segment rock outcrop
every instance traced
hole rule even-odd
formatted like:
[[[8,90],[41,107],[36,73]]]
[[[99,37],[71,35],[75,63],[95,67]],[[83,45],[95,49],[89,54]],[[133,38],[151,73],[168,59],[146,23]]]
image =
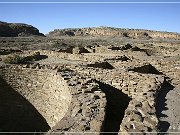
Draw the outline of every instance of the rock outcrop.
[[[105,27],[95,27],[91,28],[83,28],[65,29],[57,29],[49,33],[48,36],[52,37],[55,36],[108,36],[119,37],[123,37],[137,39],[159,39],[157,38],[164,39],[169,39],[180,40],[180,35],[179,33],[167,32],[154,31],[150,30],[138,29],[123,29],[119,28]]]
[[[0,20],[0,37],[11,37],[26,36],[30,36],[34,35],[39,36],[44,36],[44,34],[40,33],[38,29],[30,25],[21,23],[13,23],[1,22]]]

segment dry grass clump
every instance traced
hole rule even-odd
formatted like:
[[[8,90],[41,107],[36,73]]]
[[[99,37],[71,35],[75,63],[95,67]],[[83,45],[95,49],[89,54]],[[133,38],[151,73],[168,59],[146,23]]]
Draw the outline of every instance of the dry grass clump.
[[[4,58],[3,61],[4,62],[10,64],[22,64],[34,61],[38,60],[40,57],[40,52],[35,52],[35,53],[29,56],[27,56],[25,57],[14,54],[15,55],[10,55]]]
[[[6,57],[2,60],[6,63],[13,64],[17,64],[22,63],[23,59],[24,58],[18,55],[10,55]]]

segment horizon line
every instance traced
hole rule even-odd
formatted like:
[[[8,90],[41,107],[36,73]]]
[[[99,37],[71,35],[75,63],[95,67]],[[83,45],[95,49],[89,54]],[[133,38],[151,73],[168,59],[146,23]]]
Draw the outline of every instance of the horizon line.
[[[90,1],[92,2],[88,1],[90,2],[82,2],[78,1],[74,2],[64,2],[66,1],[62,2],[39,2],[41,1],[37,2],[39,1],[35,2],[37,1],[32,2],[28,1],[30,2],[18,2],[20,1],[14,2],[9,2],[5,1],[7,2],[3,1],[5,2],[0,2],[0,4],[180,4],[180,2],[149,2],[151,1],[143,2],[138,1],[134,2],[124,2],[126,1],[120,2],[114,2],[116,1],[112,2],[114,1],[110,2],[99,2],[101,1],[94,2]]]
[[[179,33],[180,34],[179,32],[176,32],[166,31],[154,29],[144,28],[136,28],[130,27],[132,28],[128,27],[123,27],[109,26],[83,26],[85,27],[81,26],[83,27],[68,27],[56,28],[53,30],[57,30],[72,29],[82,29],[86,28],[84,29],[89,28],[109,28],[120,29],[135,30],[140,30],[151,31],[164,32],[175,33]]]

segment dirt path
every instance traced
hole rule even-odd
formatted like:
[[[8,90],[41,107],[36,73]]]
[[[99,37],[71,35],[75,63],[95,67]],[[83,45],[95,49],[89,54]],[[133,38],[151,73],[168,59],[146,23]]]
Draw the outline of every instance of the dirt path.
[[[157,115],[160,121],[159,124],[159,131],[162,132],[180,132],[180,107],[179,109],[180,101],[180,86],[175,87],[170,84],[170,83],[167,82],[162,86],[161,91],[158,97],[157,102],[156,108],[157,112]]]
[[[180,107],[179,109],[180,103],[180,84],[179,86],[174,88],[173,90],[168,93],[167,94],[166,98],[167,100],[166,102],[168,110],[162,112],[164,113],[164,114],[168,116],[169,117],[162,118],[162,120],[164,120],[168,122],[169,122],[170,126],[167,132],[180,132]]]

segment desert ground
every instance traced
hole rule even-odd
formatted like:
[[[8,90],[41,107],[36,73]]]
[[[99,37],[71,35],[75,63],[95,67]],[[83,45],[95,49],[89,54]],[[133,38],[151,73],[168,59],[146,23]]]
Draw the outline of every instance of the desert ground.
[[[53,134],[58,132],[60,134],[68,134],[84,132],[84,134],[104,134],[108,132],[110,134],[127,134],[140,133],[144,134],[148,132],[156,134],[160,132],[168,134],[168,132],[180,132],[180,54],[180,34],[169,32],[163,32],[147,30],[125,29],[106,27],[67,29],[58,29],[50,32],[46,35],[41,34],[34,26],[23,24],[15,24],[0,22],[0,132],[34,132],[31,134],[42,134],[37,132],[44,132],[43,134]]]

